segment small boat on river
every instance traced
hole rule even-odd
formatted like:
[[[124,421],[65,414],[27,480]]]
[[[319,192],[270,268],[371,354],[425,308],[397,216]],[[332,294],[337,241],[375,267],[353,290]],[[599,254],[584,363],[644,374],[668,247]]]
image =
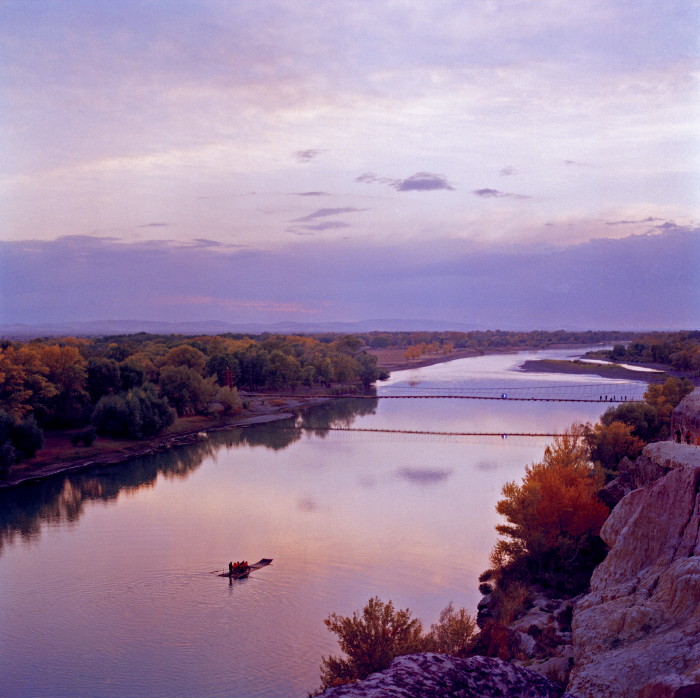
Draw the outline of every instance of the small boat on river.
[[[227,577],[231,579],[241,579],[247,577],[252,572],[262,568],[271,564],[272,559],[264,558],[257,562],[249,565],[240,563],[235,563],[229,571],[225,571],[217,575],[221,577]]]

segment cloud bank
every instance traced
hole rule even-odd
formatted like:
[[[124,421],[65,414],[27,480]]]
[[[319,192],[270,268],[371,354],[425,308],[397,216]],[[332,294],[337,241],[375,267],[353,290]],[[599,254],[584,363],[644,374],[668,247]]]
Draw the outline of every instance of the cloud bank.
[[[481,247],[459,240],[431,240],[397,248],[390,245],[356,245],[351,241],[300,242],[277,251],[243,249],[230,245],[214,245],[204,237],[193,245],[161,240],[127,244],[115,239],[75,236],[49,241],[0,242],[0,259],[2,266],[0,323],[129,318],[167,320],[219,319],[228,321],[353,320],[381,317],[406,319],[426,317],[478,324],[485,328],[690,328],[700,326],[700,291],[696,280],[700,261],[700,229],[677,227],[658,232],[615,239],[599,239],[576,245],[533,249],[515,245]]]

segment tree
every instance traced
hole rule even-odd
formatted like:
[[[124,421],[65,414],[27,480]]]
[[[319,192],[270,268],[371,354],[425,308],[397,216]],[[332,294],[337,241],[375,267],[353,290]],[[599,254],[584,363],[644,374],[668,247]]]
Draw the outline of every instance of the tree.
[[[613,476],[617,473],[617,466],[624,457],[635,459],[641,452],[645,445],[644,441],[632,433],[633,429],[631,425],[618,421],[613,421],[607,425],[596,423],[593,427],[586,425],[585,439],[588,445],[592,460]]]
[[[203,375],[207,359],[206,355],[197,349],[189,345],[180,345],[171,349],[165,356],[162,361],[162,365],[174,367],[185,366]]]
[[[361,615],[356,612],[350,617],[340,616],[334,613],[327,617],[324,622],[328,628],[338,636],[339,645],[346,658],[329,656],[322,659],[321,671],[322,689],[366,678],[369,674],[386,669],[395,657],[425,650],[426,642],[420,620],[412,618],[410,610],[395,610],[392,601],[383,603],[377,596],[369,600],[363,609]]]
[[[199,414],[205,411],[209,402],[216,391],[215,378],[211,377],[205,379],[194,369],[183,366],[167,366],[162,369],[159,384],[162,393],[175,408],[179,416]]]
[[[172,424],[175,418],[174,412],[166,399],[158,396],[153,385],[145,383],[142,388],[136,388],[124,393],[107,395],[102,397],[94,409],[92,416],[92,423],[99,434],[113,437],[137,439],[157,434]]]
[[[33,415],[28,415],[22,420],[14,425],[11,430],[11,440],[16,452],[16,456],[18,460],[32,458],[43,445],[43,432],[39,427]]]
[[[464,608],[455,610],[451,602],[441,611],[438,623],[431,625],[431,629],[427,639],[427,650],[459,657],[468,657],[475,639],[477,626],[473,617],[468,614]]]
[[[220,403],[222,405],[224,414],[228,414],[238,412],[242,406],[242,402],[238,394],[238,390],[235,388],[231,389],[224,385],[217,390],[213,397],[213,401]]]
[[[219,384],[223,386],[227,385],[227,374],[230,372],[231,381],[234,387],[238,384],[241,374],[239,362],[233,354],[217,354],[208,358],[204,372],[208,376],[215,375]]]
[[[504,538],[497,541],[492,557],[501,567],[524,566],[536,577],[544,572],[551,576],[550,581],[566,584],[566,576],[581,551],[591,546],[596,547],[599,531],[608,514],[608,509],[596,497],[604,481],[601,469],[590,463],[582,425],[574,425],[546,448],[543,461],[526,467],[522,483],[509,482],[502,488],[504,498],[497,503],[496,510],[508,521],[495,527]]]
[[[356,360],[359,366],[359,377],[366,391],[380,376],[380,372],[377,366],[377,357],[366,352],[362,352],[356,356]]]
[[[95,403],[104,395],[115,392],[119,392],[121,388],[121,381],[120,368],[118,363],[112,359],[100,358],[89,359],[87,366],[87,390],[90,396],[91,403]]]

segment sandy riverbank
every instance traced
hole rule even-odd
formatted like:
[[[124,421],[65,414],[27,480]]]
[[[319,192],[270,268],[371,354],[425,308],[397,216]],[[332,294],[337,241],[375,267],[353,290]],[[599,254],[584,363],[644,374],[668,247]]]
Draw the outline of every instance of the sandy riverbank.
[[[644,381],[650,383],[663,383],[670,375],[664,372],[635,371],[616,364],[599,364],[574,361],[547,359],[525,361],[520,367],[520,371],[535,373],[551,373],[596,375],[612,379]]]

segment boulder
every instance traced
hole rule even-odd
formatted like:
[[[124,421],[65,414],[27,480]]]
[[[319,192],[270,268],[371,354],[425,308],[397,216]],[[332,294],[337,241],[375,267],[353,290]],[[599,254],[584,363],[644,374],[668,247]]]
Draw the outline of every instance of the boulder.
[[[396,658],[385,671],[373,674],[363,681],[329,689],[321,694],[322,698],[354,697],[359,698],[490,698],[509,696],[521,698],[575,698],[566,692],[561,685],[553,682],[543,676],[498,659],[478,656],[463,659],[432,653],[408,655]]]
[[[590,592],[574,608],[572,635],[575,661],[568,690],[582,697],[599,698],[641,696],[691,696],[700,665],[700,447],[661,442],[645,447],[640,477],[652,478],[657,467],[667,473],[646,486],[633,490],[618,503],[601,531],[601,536],[611,548],[607,558],[593,573]]]

